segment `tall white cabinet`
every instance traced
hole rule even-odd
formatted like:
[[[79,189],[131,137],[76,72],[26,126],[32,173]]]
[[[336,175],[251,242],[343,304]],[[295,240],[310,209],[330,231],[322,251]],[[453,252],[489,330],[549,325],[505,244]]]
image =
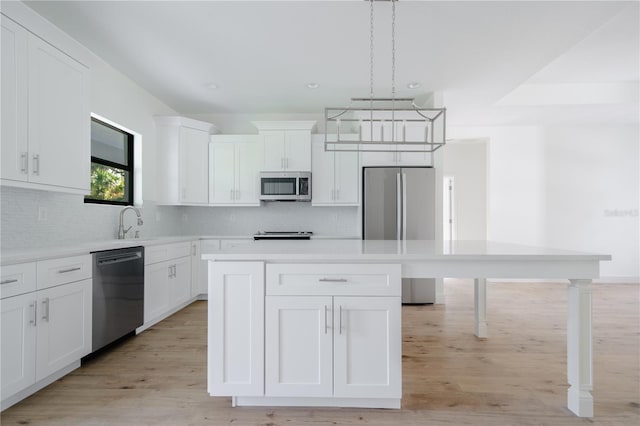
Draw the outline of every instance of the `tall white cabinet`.
[[[312,206],[329,206],[333,205],[354,206],[359,205],[359,154],[355,152],[327,152],[324,148],[324,135],[312,135]]]
[[[161,204],[176,205],[208,205],[209,187],[209,157],[208,152],[210,134],[219,132],[213,124],[176,116],[155,116],[157,130],[158,154],[158,183]]]
[[[209,204],[214,205],[255,206],[260,206],[259,193],[259,180],[261,143],[262,138],[257,135],[215,135],[210,137],[209,158],[211,166],[209,174]]]
[[[2,159],[1,184],[6,185],[82,194],[90,193],[90,136],[89,69],[67,53],[60,50],[3,15],[1,19],[2,27],[2,136],[1,147]]]

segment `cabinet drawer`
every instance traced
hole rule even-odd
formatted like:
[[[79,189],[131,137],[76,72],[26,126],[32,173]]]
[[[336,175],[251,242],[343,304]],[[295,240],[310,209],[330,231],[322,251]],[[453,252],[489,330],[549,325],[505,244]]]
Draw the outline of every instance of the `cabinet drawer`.
[[[266,295],[342,295],[401,296],[401,266],[397,264],[267,264],[266,269]]]
[[[28,263],[4,266],[1,268],[0,287],[0,298],[10,297],[31,292],[36,290],[36,262]]]
[[[187,241],[187,242],[180,243],[150,246],[145,247],[145,265],[148,265],[182,257],[191,256],[191,243]]]
[[[37,289],[43,289],[62,284],[69,283],[92,278],[92,259],[91,255],[83,255],[79,256],[56,259],[53,259],[37,262]]]

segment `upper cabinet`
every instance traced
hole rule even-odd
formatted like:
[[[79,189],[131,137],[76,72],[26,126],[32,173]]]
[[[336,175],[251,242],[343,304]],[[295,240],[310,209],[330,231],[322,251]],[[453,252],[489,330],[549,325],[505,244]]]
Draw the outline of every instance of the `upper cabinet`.
[[[257,121],[252,123],[259,129],[259,134],[263,137],[262,146],[262,156],[263,160],[261,171],[311,171],[311,131],[315,125],[316,121]]]
[[[90,118],[89,95],[89,69],[68,55],[2,15],[2,50],[1,54],[2,66],[2,139],[1,143],[2,163],[1,179],[3,185],[85,194],[90,192]]]
[[[312,183],[312,206],[329,206],[334,205],[357,206],[359,201],[359,156],[357,152],[326,152],[324,148],[324,135],[312,135],[312,172],[313,176]],[[356,135],[352,136],[356,141]]]
[[[158,149],[158,179],[160,191],[160,203],[172,205],[208,205],[209,160],[208,149],[210,134],[217,133],[217,128],[210,123],[198,121],[183,117],[163,116],[156,117]]]
[[[210,149],[209,153],[211,166],[209,174],[209,201],[210,205],[260,206],[258,186],[260,166],[261,137],[257,135],[213,135],[211,139]]]

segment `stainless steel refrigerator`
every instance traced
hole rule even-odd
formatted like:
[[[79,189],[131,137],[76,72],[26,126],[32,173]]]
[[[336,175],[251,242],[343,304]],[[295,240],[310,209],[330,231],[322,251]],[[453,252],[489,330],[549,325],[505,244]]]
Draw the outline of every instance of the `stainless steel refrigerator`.
[[[435,169],[428,167],[364,167],[363,172],[363,238],[373,240],[435,240]],[[435,279],[406,279],[402,279],[402,304],[422,304],[435,302]]]

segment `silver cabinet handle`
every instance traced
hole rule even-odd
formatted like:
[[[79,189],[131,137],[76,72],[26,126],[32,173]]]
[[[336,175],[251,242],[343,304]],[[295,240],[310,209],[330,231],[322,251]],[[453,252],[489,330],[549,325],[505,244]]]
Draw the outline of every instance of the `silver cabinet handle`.
[[[28,154],[27,152],[23,152],[22,154],[21,152],[21,173],[26,174],[28,174]]]
[[[43,316],[42,315],[42,319],[48,322],[49,322],[49,305],[50,300],[51,299],[47,298],[46,299],[42,301],[43,308],[45,309],[45,312]]]
[[[33,302],[29,304],[29,306],[31,309],[31,319],[29,320],[29,324],[34,326],[34,328],[37,324],[37,312],[36,314],[37,307],[37,303],[38,302],[34,301]]]
[[[343,283],[348,281],[347,279],[341,278],[321,278],[317,281],[322,282],[338,282]]]
[[[324,334],[327,334],[328,332],[328,323],[327,319],[328,315],[328,306],[326,305],[324,305]]]
[[[336,189],[336,200],[340,200],[340,190],[338,189]]]
[[[230,200],[233,200],[233,191],[234,190],[230,189]]]
[[[71,268],[62,270],[59,270],[58,273],[63,274],[63,273],[67,273],[81,270],[81,268],[79,267],[75,267]]]
[[[18,279],[8,279],[0,281],[0,285],[4,285],[13,283],[18,282]]]
[[[340,304],[339,311],[339,334],[342,334],[342,307]]]
[[[32,171],[34,175],[39,175],[39,171],[40,161],[39,154],[35,154],[34,156],[33,154],[33,169]]]
[[[197,249],[196,248],[196,244],[193,244],[192,247],[192,256],[196,256]]]
[[[168,277],[169,279],[172,278],[172,266],[171,264],[168,268]]]

